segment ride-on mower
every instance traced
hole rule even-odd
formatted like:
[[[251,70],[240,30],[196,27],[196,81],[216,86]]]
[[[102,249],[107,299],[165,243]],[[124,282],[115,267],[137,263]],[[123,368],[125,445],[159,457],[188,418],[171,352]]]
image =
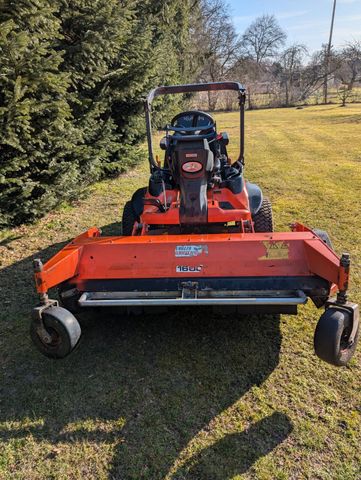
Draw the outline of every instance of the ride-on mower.
[[[258,186],[244,179],[244,130],[245,88],[237,82],[212,83],[157,87],[150,92],[145,102],[145,109],[150,168],[149,186],[136,191],[123,210],[122,235],[105,237],[95,226],[77,237],[43,265],[40,259],[34,260],[36,288],[40,296],[40,305],[35,308],[31,325],[31,336],[38,349],[48,357],[61,358],[69,354],[79,341],[81,330],[74,314],[90,307],[119,307],[128,312],[137,312],[158,307],[206,305],[229,312],[235,316],[240,313],[296,314],[298,305],[305,304],[310,297],[316,307],[325,309],[318,322],[314,338],[315,353],[322,359],[334,365],[345,365],[354,354],[359,334],[359,307],[347,299],[350,259],[346,253],[339,257],[333,250],[327,233],[294,223],[289,232],[273,233],[272,205]],[[165,135],[159,144],[165,155],[162,164],[153,154],[151,119],[151,103],[158,95],[231,90],[238,92],[240,111],[240,151],[238,160],[232,162],[227,152],[228,134],[217,132],[215,120],[208,114],[197,110],[181,112],[164,128]],[[48,298],[48,289],[57,286],[61,304]]]

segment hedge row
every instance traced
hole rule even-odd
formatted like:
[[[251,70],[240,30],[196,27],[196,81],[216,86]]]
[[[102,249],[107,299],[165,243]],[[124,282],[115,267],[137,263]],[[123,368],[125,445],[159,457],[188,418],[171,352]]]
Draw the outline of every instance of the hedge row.
[[[53,208],[61,201],[75,199],[86,185],[104,176],[119,174],[136,160],[137,144],[144,134],[141,96],[156,85],[187,80],[191,61],[187,55],[190,7],[187,1],[176,0],[52,0],[0,0],[0,227],[14,225],[33,220]]]

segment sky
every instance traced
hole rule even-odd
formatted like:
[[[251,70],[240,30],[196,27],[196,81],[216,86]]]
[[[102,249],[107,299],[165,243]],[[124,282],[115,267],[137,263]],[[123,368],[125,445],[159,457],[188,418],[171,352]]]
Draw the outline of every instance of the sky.
[[[281,26],[286,32],[288,36],[287,43],[304,43],[311,52],[319,49],[322,43],[328,42],[333,3],[334,0],[228,0],[234,24],[238,33],[242,33],[255,18],[265,13],[274,14],[277,18]],[[361,0],[337,0],[333,42],[334,47],[342,47],[348,41],[355,39],[361,40]]]

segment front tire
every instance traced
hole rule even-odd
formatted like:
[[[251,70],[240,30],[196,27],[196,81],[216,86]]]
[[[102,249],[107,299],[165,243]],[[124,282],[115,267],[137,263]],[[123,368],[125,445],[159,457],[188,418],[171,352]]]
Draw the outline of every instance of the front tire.
[[[37,349],[44,355],[50,358],[57,359],[64,358],[71,353],[79,341],[81,334],[81,329],[78,322],[71,312],[61,307],[53,306],[43,311],[42,316],[44,326],[51,340],[47,343],[43,341],[37,330],[38,324],[37,320],[32,320],[30,328],[30,335],[33,342]]]
[[[315,330],[314,341],[314,347],[316,355],[321,359],[330,364],[336,366],[343,366],[347,364],[355,353],[359,335],[359,328],[354,341],[351,345],[348,340],[352,327],[352,321],[351,314],[345,310],[334,308],[328,308],[321,316]]]
[[[254,223],[254,232],[274,232],[273,218],[272,207],[270,200],[266,197],[264,197],[261,206],[259,210],[254,214],[252,219]]]

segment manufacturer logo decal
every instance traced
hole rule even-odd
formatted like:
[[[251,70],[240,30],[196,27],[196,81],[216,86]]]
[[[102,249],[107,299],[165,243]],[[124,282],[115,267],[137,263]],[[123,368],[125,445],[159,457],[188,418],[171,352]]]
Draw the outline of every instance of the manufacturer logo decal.
[[[203,269],[203,265],[194,266],[180,265],[178,266],[176,266],[176,272],[179,273],[200,273],[202,270]]]
[[[206,245],[177,245],[175,249],[175,257],[194,257],[202,254],[203,253],[207,255],[208,255],[208,246]]]
[[[187,158],[197,158],[198,156],[198,154],[196,153],[186,153],[185,156]]]
[[[200,162],[196,161],[189,161],[191,162],[184,163],[182,166],[182,170],[188,173],[194,173],[198,172],[202,170],[203,166]]]
[[[266,250],[266,254],[258,259],[261,260],[277,260],[288,259],[289,257],[289,244],[288,244],[284,242],[271,242],[265,241],[263,243]]]

